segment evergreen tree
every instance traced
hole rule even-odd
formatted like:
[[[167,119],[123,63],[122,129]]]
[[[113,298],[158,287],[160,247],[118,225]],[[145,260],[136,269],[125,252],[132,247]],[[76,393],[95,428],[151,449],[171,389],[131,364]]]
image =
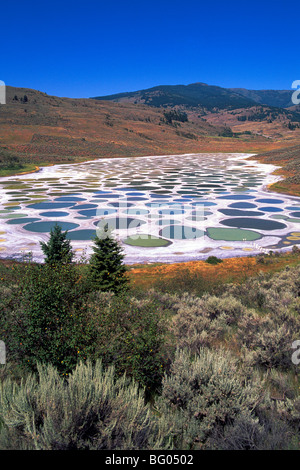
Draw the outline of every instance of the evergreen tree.
[[[73,256],[70,240],[66,238],[68,232],[63,232],[60,226],[56,223],[53,229],[51,229],[50,236],[48,243],[40,242],[41,247],[46,257],[44,262],[48,264],[61,263],[71,263]]]
[[[119,293],[127,289],[128,279],[126,276],[126,267],[123,262],[124,256],[122,249],[117,241],[112,238],[109,232],[107,223],[100,235],[94,238],[93,254],[90,258],[88,280],[93,290],[112,291],[115,293]]]

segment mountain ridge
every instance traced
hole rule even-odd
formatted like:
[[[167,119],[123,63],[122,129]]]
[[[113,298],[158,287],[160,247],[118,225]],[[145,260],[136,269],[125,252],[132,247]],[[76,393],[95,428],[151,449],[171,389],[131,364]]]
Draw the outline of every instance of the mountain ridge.
[[[294,106],[291,100],[293,91],[291,90],[251,90],[244,88],[227,88],[214,85],[209,85],[203,82],[197,82],[186,85],[160,85],[135,91],[93,97],[92,99],[114,101],[118,102],[127,101],[134,101],[157,107],[162,106],[180,106],[195,107],[199,106],[210,110],[214,108],[223,109],[235,109],[243,107],[250,107],[257,104],[285,109]]]

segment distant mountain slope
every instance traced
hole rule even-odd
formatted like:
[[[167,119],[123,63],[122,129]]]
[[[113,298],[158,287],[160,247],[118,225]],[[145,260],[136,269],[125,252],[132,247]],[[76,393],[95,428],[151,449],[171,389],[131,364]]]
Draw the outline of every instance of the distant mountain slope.
[[[160,107],[168,107],[181,106],[189,108],[200,107],[210,110],[215,108],[220,109],[236,109],[244,107],[250,107],[254,105],[254,101],[235,92],[221,87],[208,85],[204,83],[195,83],[188,85],[164,85],[134,92],[128,92],[112,95],[95,97],[95,99],[108,101],[123,102],[127,101],[145,104],[149,106]]]
[[[212,86],[202,83],[195,83],[188,85],[164,85],[134,92],[126,92],[113,95],[96,97],[95,99],[108,102],[142,104],[152,108],[176,109],[187,114],[190,120],[197,118],[201,118],[211,125],[219,127],[221,126],[230,127],[233,132],[250,132],[270,137],[281,138],[288,132],[293,132],[297,129],[298,134],[300,129],[300,113],[298,107],[285,107],[290,105],[292,95],[292,91],[282,90],[261,90],[255,91],[238,88],[234,89],[229,89],[216,86]]]
[[[167,99],[167,94],[176,101],[176,96],[195,104],[195,90],[201,90],[210,104],[217,98],[230,107],[219,110],[216,106],[209,110],[199,106],[154,107],[127,98],[119,103],[107,100],[62,98],[53,96],[31,89],[7,87],[7,105],[0,105],[0,176],[11,174],[17,170],[24,171],[37,165],[53,163],[69,163],[89,160],[104,157],[133,157],[137,156],[217,152],[238,152],[255,153],[260,150],[265,151],[289,145],[297,139],[300,140],[300,129],[297,122],[291,125],[290,119],[300,114],[277,108],[264,107],[253,102],[250,107],[249,101],[239,95],[218,88],[197,84],[185,88],[185,96],[182,95],[182,86],[175,87],[179,95],[174,95],[174,87],[168,87],[161,97]],[[244,107],[234,108],[242,102]]]
[[[74,99],[51,96],[35,90],[7,86],[7,105],[0,105],[0,175],[12,173],[16,170],[25,170],[24,165],[28,165],[33,169],[35,165],[50,163],[68,163],[104,157],[155,155],[217,151],[251,152],[255,149],[267,149],[269,144],[266,138],[243,132],[234,136],[222,123],[213,125],[196,113],[187,114],[130,102],[120,103],[87,99]]]
[[[94,99],[121,102],[128,101],[136,103],[142,103],[150,106],[161,107],[172,107],[176,106],[193,107],[203,107],[210,111],[214,108],[223,109],[234,109],[251,107],[255,104],[259,104],[279,108],[288,108],[294,105],[291,101],[293,90],[250,90],[242,88],[225,88],[209,85],[202,83],[196,83],[188,85],[163,85],[154,87],[147,89],[104,96],[95,97]]]
[[[292,96],[293,90],[250,90],[242,88],[229,88],[232,92],[237,93],[243,96],[248,99],[260,104],[268,105],[273,107],[286,108],[293,106],[293,104],[291,100]]]

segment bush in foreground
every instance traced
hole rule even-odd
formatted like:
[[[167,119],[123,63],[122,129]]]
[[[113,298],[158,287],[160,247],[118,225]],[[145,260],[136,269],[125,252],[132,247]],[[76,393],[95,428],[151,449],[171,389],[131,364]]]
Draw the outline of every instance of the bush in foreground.
[[[50,363],[59,369],[60,373],[69,373],[76,365],[78,360],[86,358],[93,348],[93,333],[92,326],[87,323],[84,304],[85,285],[79,282],[78,272],[73,264],[58,264],[28,265],[25,273],[22,274],[21,281],[18,292],[11,291],[17,295],[18,303],[10,301],[6,307],[6,318],[1,318],[0,324],[5,332],[4,338],[10,359],[32,370],[36,370],[36,362]]]
[[[198,355],[190,355],[189,350],[177,350],[175,359],[172,365],[170,373],[164,377],[161,397],[157,398],[156,409],[164,418],[165,425],[169,421],[169,427],[172,434],[175,448],[184,449],[238,449],[242,450],[261,449],[279,449],[296,448],[298,444],[300,407],[299,400],[295,394],[291,393],[291,398],[275,406],[269,394],[266,381],[261,379],[259,373],[250,368],[242,367],[238,360],[227,351],[222,349],[211,351],[205,348],[200,350]]]
[[[128,381],[125,375],[116,380],[113,367],[104,370],[100,361],[94,366],[80,363],[66,381],[61,378],[53,366],[38,365],[38,376],[31,375],[19,385],[6,378],[1,385],[0,412],[0,444],[0,449],[29,450],[84,450],[119,449],[130,450],[168,447],[165,429],[159,427],[158,422],[151,414],[149,406],[144,404],[144,398],[136,383]]]
[[[158,302],[148,298],[140,300],[133,297],[116,295],[104,292],[93,292],[88,299],[89,309],[89,318],[88,322],[92,327],[95,334],[95,357],[101,357],[105,365],[114,364],[117,373],[123,374],[126,370],[126,374],[132,377],[147,389],[147,393],[152,392],[157,389],[160,385],[167,359],[166,330],[166,319],[162,309]]]

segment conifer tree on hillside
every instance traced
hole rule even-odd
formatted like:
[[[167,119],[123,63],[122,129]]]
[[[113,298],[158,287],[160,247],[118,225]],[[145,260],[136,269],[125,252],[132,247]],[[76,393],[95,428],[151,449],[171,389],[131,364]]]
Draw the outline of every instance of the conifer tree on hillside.
[[[112,291],[116,294],[126,290],[128,286],[128,279],[126,276],[126,267],[123,262],[124,255],[118,241],[113,238],[109,232],[107,223],[103,230],[94,239],[93,253],[90,259],[89,266],[89,272],[88,276],[89,282],[93,290]]]
[[[74,255],[72,251],[71,244],[70,240],[67,239],[67,231],[62,233],[62,228],[56,223],[54,227],[50,230],[50,238],[48,242],[40,242],[41,247],[46,257],[44,262],[48,264],[61,263],[71,263]]]

